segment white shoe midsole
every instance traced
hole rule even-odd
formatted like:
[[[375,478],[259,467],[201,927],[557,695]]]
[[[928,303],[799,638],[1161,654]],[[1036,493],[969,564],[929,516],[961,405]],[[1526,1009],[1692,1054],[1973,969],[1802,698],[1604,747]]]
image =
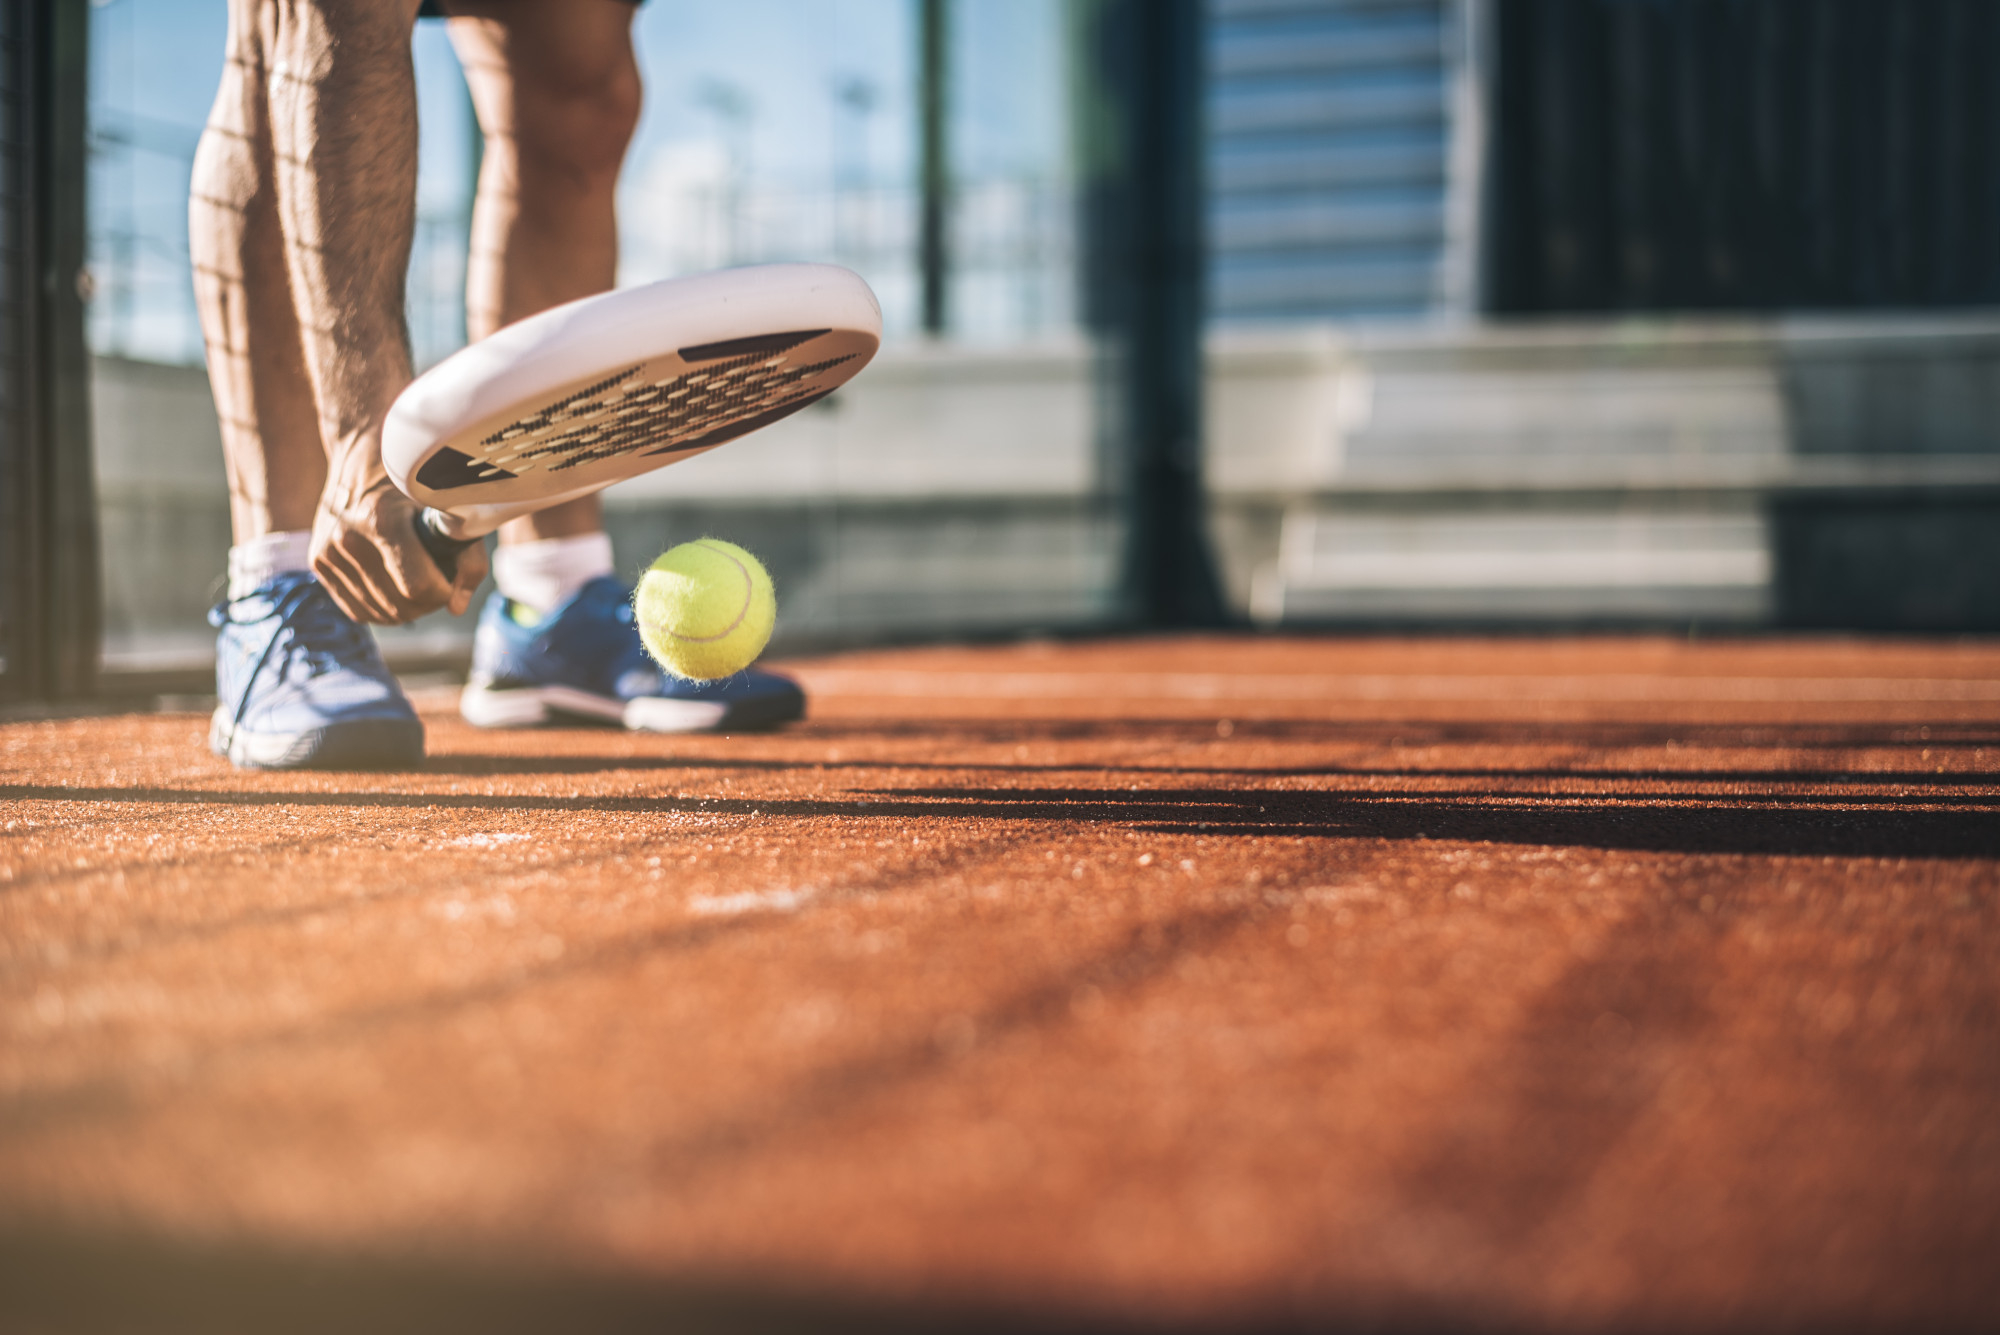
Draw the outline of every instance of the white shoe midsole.
[[[228,704],[220,704],[212,715],[209,742],[212,751],[243,768],[286,768],[302,761],[322,746],[330,732],[345,728],[394,728],[400,725],[394,720],[372,720],[343,723],[335,720],[324,727],[297,733],[258,733],[239,726]],[[421,729],[416,720],[411,719],[408,726]]]
[[[533,726],[547,722],[553,714],[567,714],[621,724],[629,729],[666,733],[704,731],[720,726],[729,709],[722,702],[677,700],[657,697],[640,697],[627,702],[563,686],[528,687],[499,689],[473,684],[463,690],[460,703],[461,716],[476,726],[498,728]]]
[[[721,727],[729,708],[720,702],[681,700],[659,697],[638,697],[625,704],[622,721],[628,729],[664,733],[705,731]]]

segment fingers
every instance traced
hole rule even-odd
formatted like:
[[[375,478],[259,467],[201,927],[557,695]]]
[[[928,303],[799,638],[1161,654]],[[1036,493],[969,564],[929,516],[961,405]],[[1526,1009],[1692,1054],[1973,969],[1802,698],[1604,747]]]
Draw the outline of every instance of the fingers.
[[[337,509],[330,503],[323,505],[316,528],[313,568],[337,606],[354,620],[376,624],[402,624],[452,603],[461,608],[469,604],[470,590],[463,594],[444,578],[416,538],[414,502],[386,489]],[[479,551],[474,587],[485,571],[484,552]]]
[[[380,535],[364,531],[349,530],[342,544],[364,582],[370,605],[388,625],[415,619],[431,609],[410,595],[405,581],[399,578]]]
[[[329,545],[315,552],[312,559],[314,573],[342,612],[357,622],[380,624],[385,623],[385,612],[371,596],[365,580],[347,552]]]

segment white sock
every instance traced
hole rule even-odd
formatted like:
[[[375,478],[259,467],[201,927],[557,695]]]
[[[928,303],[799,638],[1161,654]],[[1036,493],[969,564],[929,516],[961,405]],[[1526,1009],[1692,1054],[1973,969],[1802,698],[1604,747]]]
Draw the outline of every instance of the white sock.
[[[599,532],[575,537],[502,544],[496,550],[491,565],[498,592],[539,615],[547,615],[590,580],[614,573],[613,549],[607,533]]]
[[[234,599],[245,597],[275,576],[284,573],[309,570],[310,531],[280,531],[229,548],[229,598]]]

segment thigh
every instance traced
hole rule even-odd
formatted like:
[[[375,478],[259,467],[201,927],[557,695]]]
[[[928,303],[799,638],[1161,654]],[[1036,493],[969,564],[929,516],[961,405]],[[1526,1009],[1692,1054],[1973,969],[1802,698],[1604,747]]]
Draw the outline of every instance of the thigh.
[[[450,20],[450,34],[485,122],[484,107],[589,98],[637,86],[637,68],[630,31],[636,6],[631,0],[437,0]]]

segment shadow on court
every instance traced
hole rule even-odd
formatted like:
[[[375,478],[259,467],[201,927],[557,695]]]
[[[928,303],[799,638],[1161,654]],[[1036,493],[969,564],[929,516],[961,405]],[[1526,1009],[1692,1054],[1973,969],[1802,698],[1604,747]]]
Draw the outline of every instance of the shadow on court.
[[[1256,686],[1259,658],[1335,678],[1362,652],[1337,641],[1253,641],[1228,649],[1244,698],[1203,701],[1204,717],[1056,718],[1039,698],[947,700],[920,720],[843,668],[803,728],[752,737],[649,737],[599,729],[487,734],[431,707],[432,759],[407,774],[239,774],[204,754],[196,716],[87,717],[0,723],[0,1328],[29,1330],[1830,1329],[1978,1328],[2000,1312],[2000,973],[2000,704],[1963,689],[1974,649],[1839,644],[1683,648],[1606,639],[1543,695],[1603,670],[1627,693],[1671,649],[1683,717],[1542,719],[1496,697],[1486,719],[1343,718]],[[1171,642],[951,651],[954,672],[1095,674],[1216,648]],[[1704,671],[1741,685],[1752,667],[1876,690],[1801,721],[1774,686],[1723,720],[1687,706]],[[1525,642],[1494,662],[1518,694],[1545,649]],[[1371,641],[1365,669],[1393,685],[1395,645]],[[874,655],[908,679],[933,658]]]

